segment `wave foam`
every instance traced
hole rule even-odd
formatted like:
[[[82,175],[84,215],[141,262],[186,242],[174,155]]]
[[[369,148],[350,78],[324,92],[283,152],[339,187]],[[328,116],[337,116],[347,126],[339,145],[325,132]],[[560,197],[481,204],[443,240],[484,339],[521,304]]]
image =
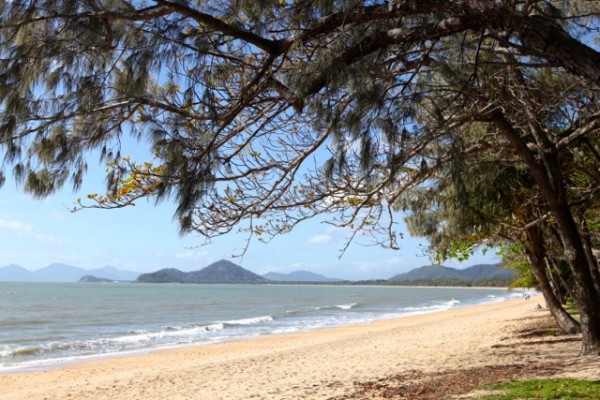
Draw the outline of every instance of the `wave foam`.
[[[274,320],[273,316],[269,315],[265,316],[255,317],[250,318],[246,318],[234,320],[225,321],[221,322],[226,326],[250,325],[260,324],[263,323],[270,322]]]
[[[359,304],[355,303],[350,303],[346,304],[337,305],[334,307],[340,309],[345,310],[349,310],[357,306]]]
[[[398,309],[402,312],[409,314],[417,314],[430,312],[437,311],[441,311],[450,309],[456,306],[462,302],[456,299],[452,299],[447,301],[436,301],[430,304],[419,306],[405,307]]]

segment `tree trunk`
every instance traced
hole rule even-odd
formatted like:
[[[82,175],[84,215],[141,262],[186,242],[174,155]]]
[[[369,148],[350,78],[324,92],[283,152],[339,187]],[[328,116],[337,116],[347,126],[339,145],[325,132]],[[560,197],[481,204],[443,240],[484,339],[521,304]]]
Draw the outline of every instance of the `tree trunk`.
[[[553,317],[560,331],[564,334],[573,334],[581,332],[580,324],[568,314],[552,288],[546,271],[545,258],[544,256],[545,252],[541,230],[536,226],[526,230],[527,242],[525,246],[526,252],[531,264],[533,273],[538,283],[547,305],[548,309]]]
[[[583,244],[589,264],[592,266],[591,271],[592,277],[596,292],[600,295],[600,271],[598,261],[595,256],[593,252],[593,245],[591,239],[591,235],[588,228],[586,220],[584,215],[580,215],[579,218],[582,234]]]
[[[546,264],[548,268],[547,272],[552,282],[560,288],[561,292],[556,294],[563,305],[566,304],[566,298],[569,297],[574,300],[577,296],[573,289],[573,284],[570,280],[561,269],[560,265],[556,260],[551,257],[546,257]],[[560,241],[556,242],[560,244]]]
[[[596,290],[593,280],[592,269],[597,267],[594,265],[590,265],[586,256],[583,243],[575,222],[566,203],[554,210],[553,212],[561,229],[559,229],[563,242],[566,257],[574,276],[576,282],[577,296],[576,301],[580,314],[580,320],[582,332],[582,355],[593,355],[600,356],[600,295]]]
[[[553,272],[552,267],[547,257],[545,258],[546,268],[545,270],[550,284],[557,299],[562,305],[566,305],[566,297],[564,288],[562,280]]]
[[[499,110],[492,115],[493,120],[525,164],[539,188],[541,194],[556,221],[556,225],[562,242],[566,260],[573,275],[577,295],[576,302],[580,315],[580,320],[582,335],[582,355],[593,355],[600,356],[600,294],[596,290],[593,280],[592,269],[597,268],[596,264],[590,265],[584,247],[582,238],[570,208],[565,183],[556,148],[552,147],[544,147],[544,161],[540,162],[529,148],[519,133]]]

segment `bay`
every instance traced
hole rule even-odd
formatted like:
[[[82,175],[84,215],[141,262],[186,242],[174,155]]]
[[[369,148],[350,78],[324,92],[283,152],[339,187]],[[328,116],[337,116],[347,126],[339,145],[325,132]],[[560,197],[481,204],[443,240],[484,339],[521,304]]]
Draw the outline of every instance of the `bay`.
[[[352,324],[461,307],[522,297],[526,292],[487,288],[436,288],[381,286],[297,285],[230,285],[99,283],[26,283],[0,282],[0,373],[17,370],[47,368],[63,363],[103,356],[113,356],[174,346],[207,344],[266,335],[287,333]]]

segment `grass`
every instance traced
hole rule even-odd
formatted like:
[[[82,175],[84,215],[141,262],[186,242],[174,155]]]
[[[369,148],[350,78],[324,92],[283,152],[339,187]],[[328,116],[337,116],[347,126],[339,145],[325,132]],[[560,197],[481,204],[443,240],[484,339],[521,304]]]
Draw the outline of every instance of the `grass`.
[[[568,379],[552,379],[550,380],[532,380],[518,381],[506,384],[494,385],[487,388],[495,393],[477,398],[488,400],[592,400],[600,399],[600,381],[592,381]],[[497,394],[499,390],[503,394]]]

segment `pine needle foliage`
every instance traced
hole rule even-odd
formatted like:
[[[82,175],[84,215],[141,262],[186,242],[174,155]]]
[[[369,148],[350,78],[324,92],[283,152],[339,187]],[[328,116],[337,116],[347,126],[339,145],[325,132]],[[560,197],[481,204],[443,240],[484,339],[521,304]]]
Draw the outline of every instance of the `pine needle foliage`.
[[[348,229],[351,240],[360,233],[377,244],[398,248],[400,210],[414,210],[414,230],[432,236],[434,247],[451,249],[453,241],[462,245],[493,242],[499,226],[513,234],[539,220],[558,241],[577,290],[588,340],[585,352],[600,352],[600,310],[600,275],[597,265],[597,204],[600,179],[598,83],[600,79],[600,54],[595,47],[600,18],[600,1],[393,0],[389,1],[327,0],[268,1],[106,0],[13,0],[0,3],[0,147],[2,151],[2,184],[9,173],[34,196],[45,197],[69,182],[76,188],[80,187],[92,151],[109,165],[107,192],[80,203],[80,207],[116,208],[131,205],[140,198],[172,199],[183,233],[193,230],[209,238],[240,229],[263,240],[288,232],[305,219],[326,213],[328,223]],[[129,143],[149,144],[153,160],[131,160]],[[531,211],[513,217],[515,207]]]

